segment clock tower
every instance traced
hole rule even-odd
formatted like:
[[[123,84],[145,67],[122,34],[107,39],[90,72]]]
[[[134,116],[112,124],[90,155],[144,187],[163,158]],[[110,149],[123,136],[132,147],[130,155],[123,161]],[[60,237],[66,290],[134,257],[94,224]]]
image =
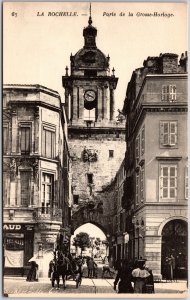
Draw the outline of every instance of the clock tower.
[[[88,26],[84,28],[83,32],[84,40],[84,46],[74,55],[70,55],[71,67],[70,66],[71,75],[68,74],[68,69],[66,66],[66,73],[63,77],[63,85],[65,89],[65,103],[69,125],[74,126],[82,126],[100,127],[111,126],[114,122],[115,105],[114,92],[116,88],[118,79],[114,74],[115,70],[113,68],[111,76],[110,74],[109,63],[109,56],[106,56],[97,48],[96,43],[97,29],[92,26],[92,19],[90,15],[88,23]]]
[[[90,204],[90,216],[97,220],[93,222],[98,224],[98,220],[105,220],[113,214],[114,206],[114,196],[108,191],[112,188],[115,176],[125,156],[125,129],[124,122],[118,122],[115,118],[115,102],[114,93],[117,86],[118,78],[114,75],[115,70],[113,69],[110,76],[109,62],[110,58],[97,48],[96,43],[97,29],[92,24],[91,14],[88,21],[88,26],[83,29],[84,45],[75,55],[70,55],[70,72],[66,66],[66,74],[62,77],[63,85],[65,92],[65,102],[68,124],[68,140],[70,153],[72,160],[72,182],[73,200],[74,204],[72,208],[74,223],[80,225],[88,220],[75,215]],[[111,226],[108,221],[105,221],[107,227]],[[113,223],[112,216],[109,222]]]

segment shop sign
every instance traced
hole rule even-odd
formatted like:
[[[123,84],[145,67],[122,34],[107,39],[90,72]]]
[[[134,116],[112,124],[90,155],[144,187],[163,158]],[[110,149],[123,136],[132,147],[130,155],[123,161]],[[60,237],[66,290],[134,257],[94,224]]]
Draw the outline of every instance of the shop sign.
[[[4,224],[3,226],[3,230],[5,230],[18,231],[22,229],[22,226],[19,224]]]

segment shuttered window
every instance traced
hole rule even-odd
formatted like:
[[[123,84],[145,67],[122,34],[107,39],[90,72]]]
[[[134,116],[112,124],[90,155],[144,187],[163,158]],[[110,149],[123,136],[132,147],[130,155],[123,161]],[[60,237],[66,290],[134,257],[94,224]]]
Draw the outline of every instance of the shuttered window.
[[[31,139],[30,135],[30,131],[31,131],[30,127],[20,127],[20,147],[21,153],[26,154],[30,153],[30,139]]]
[[[173,146],[177,145],[177,121],[161,121],[160,124],[160,144],[163,146]]]
[[[161,165],[160,184],[160,198],[163,199],[175,199],[177,196],[177,165]]]
[[[42,154],[44,157],[51,158],[55,158],[55,130],[48,127],[43,127],[42,134]]]
[[[176,85],[163,85],[162,88],[162,101],[171,102],[177,101],[176,100]]]
[[[20,185],[21,189],[20,193],[21,201],[21,206],[27,207],[26,206],[30,205],[30,193],[31,195],[30,186],[31,172],[29,171],[20,171]]]

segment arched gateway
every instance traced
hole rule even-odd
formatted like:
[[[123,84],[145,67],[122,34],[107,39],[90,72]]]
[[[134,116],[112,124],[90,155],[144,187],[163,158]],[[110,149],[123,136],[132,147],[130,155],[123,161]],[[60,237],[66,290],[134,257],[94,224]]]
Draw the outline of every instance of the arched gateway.
[[[171,256],[171,254],[174,258],[174,262],[175,276],[178,278],[187,278],[187,222],[183,220],[178,219],[174,219],[165,224],[165,225],[162,230],[162,237],[161,260],[161,272],[163,277],[167,279],[168,266],[167,261]]]
[[[98,209],[96,209],[88,207],[81,207],[78,211],[74,212],[72,218],[72,232],[74,233],[75,230],[82,225],[87,223],[91,223],[95,225],[101,229],[108,238],[111,234],[112,226],[112,219],[110,215],[104,215],[101,210],[100,212]]]

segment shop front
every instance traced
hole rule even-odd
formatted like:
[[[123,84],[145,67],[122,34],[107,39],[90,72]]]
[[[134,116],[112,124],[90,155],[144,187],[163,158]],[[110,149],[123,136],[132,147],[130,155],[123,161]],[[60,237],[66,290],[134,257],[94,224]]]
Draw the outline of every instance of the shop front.
[[[29,260],[33,255],[34,230],[34,225],[30,224],[23,224],[3,223],[3,234],[4,266],[4,275],[23,276],[25,270],[29,264]]]

